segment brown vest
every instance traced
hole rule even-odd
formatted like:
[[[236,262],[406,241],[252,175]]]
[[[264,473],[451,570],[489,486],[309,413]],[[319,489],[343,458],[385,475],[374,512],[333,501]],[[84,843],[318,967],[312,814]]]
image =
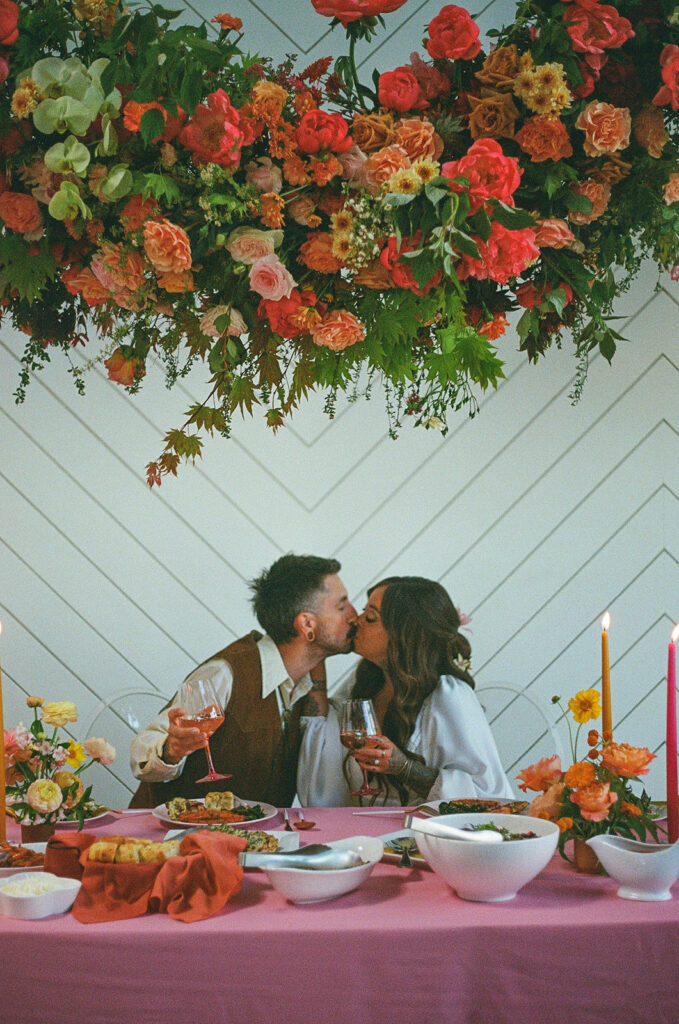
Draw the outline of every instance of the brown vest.
[[[224,722],[210,738],[210,747],[216,770],[233,777],[214,783],[196,783],[197,779],[205,776],[207,768],[205,753],[202,748],[189,755],[180,776],[170,782],[142,783],[130,802],[131,807],[152,807],[176,797],[200,798],[210,791],[230,790],[243,799],[267,802],[277,807],[290,807],[296,791],[296,769],[301,738],[299,725],[302,701],[298,700],[286,716],[287,726],[282,728],[276,691],[263,699],[261,664],[257,644],[260,634],[253,632],[231,644],[208,660],[225,659],[233,671],[233,687]]]

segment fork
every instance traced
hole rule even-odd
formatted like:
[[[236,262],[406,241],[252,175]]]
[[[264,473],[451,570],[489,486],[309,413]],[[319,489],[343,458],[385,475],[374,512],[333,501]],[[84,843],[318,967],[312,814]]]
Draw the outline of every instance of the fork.
[[[285,807],[282,811],[284,822],[284,830],[292,832],[293,830],[290,821],[288,811]]]

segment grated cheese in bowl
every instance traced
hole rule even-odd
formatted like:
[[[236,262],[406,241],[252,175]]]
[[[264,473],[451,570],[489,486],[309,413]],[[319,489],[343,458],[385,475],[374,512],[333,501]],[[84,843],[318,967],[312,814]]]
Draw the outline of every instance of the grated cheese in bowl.
[[[20,897],[41,895],[61,889],[72,888],[72,880],[60,878],[51,874],[38,873],[30,875],[22,875],[17,879],[12,879],[0,887],[0,891],[8,895]]]

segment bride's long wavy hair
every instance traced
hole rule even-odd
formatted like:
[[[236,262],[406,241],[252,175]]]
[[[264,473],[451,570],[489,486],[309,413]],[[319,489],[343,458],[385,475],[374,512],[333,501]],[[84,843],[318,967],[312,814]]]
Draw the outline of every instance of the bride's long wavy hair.
[[[468,667],[472,649],[466,637],[459,633],[460,621],[458,612],[444,587],[438,582],[420,577],[388,577],[369,588],[368,596],[379,587],[386,587],[382,600],[380,616],[388,637],[386,673],[393,687],[394,694],[382,722],[383,733],[402,750],[418,760],[423,760],[407,749],[417,716],[424,701],[436,688],[442,675],[451,675],[463,681],[473,689],[475,684]],[[385,674],[379,666],[363,658],[357,667],[351,697],[373,699],[386,683]]]

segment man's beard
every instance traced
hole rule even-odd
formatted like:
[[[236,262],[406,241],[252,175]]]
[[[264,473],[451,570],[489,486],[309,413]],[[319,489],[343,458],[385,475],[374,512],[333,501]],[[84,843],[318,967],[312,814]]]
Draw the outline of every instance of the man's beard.
[[[356,628],[353,624],[348,631],[344,641],[340,643],[334,638],[331,638],[321,625],[318,628],[316,639],[316,644],[323,649],[324,656],[332,656],[338,654],[345,654],[353,651]]]

